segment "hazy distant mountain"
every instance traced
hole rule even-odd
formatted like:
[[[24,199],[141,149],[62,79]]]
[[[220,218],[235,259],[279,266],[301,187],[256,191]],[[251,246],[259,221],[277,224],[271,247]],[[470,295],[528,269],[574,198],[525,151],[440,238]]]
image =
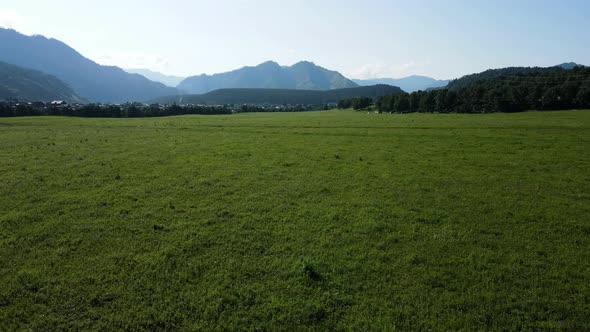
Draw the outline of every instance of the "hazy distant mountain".
[[[569,62],[567,63],[563,63],[556,66],[557,67],[561,67],[561,68],[569,70],[574,68],[577,67],[585,67],[582,65],[578,64],[574,62]]]
[[[139,74],[153,81],[162,83],[170,87],[175,87],[182,81],[187,77],[174,76],[162,74],[162,73],[154,71],[147,69],[124,69],[127,73]]]
[[[336,71],[331,71],[306,61],[300,62],[290,67],[284,67],[272,61],[269,61],[254,67],[244,67],[240,69],[229,72],[211,75],[204,75],[188,77],[178,85],[178,88],[192,94],[200,94],[219,89],[228,88],[249,88],[282,89],[326,90],[357,87],[358,85],[345,77]]]
[[[41,101],[64,100],[70,102],[80,102],[81,98],[66,84],[55,77],[36,70],[28,69],[0,62],[0,100],[4,100],[15,99],[19,101]]]
[[[151,101],[163,104],[265,104],[320,104],[335,103],[340,100],[363,96],[375,98],[382,96],[404,92],[400,88],[387,85],[363,86],[362,87],[326,90],[272,89],[247,88],[227,89],[221,89],[198,95],[185,95],[164,97]]]
[[[338,72],[336,71],[331,71],[316,65],[313,62],[301,61],[290,67],[283,67],[294,79],[296,83],[296,89],[309,90],[326,90],[350,88],[358,87],[359,85],[348,79]]]
[[[40,35],[28,36],[19,33],[13,30],[0,29],[0,60],[18,66],[35,69],[55,76],[66,83],[79,95],[91,101],[100,102],[112,102],[141,101],[178,93],[176,89],[168,87],[160,83],[151,81],[140,75],[128,73],[117,67],[109,66],[102,66],[86,58],[64,43],[54,39],[48,39]]]
[[[446,86],[450,82],[447,80],[437,80],[430,77],[413,75],[407,77],[396,79],[392,78],[388,78],[366,79],[365,80],[355,79],[353,81],[358,84],[362,86],[378,84],[386,84],[400,87],[403,90],[408,93],[416,91],[421,90],[425,91],[429,89],[442,87]]]

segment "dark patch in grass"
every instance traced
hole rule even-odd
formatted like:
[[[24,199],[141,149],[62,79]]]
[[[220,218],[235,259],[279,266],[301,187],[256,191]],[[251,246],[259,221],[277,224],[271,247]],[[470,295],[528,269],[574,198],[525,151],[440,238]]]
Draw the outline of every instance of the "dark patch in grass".
[[[5,296],[0,294],[0,307],[5,307],[9,305],[10,303],[9,298]]]
[[[165,230],[165,227],[162,225],[153,225],[153,229],[156,231],[161,231]]]
[[[228,220],[233,218],[234,216],[231,212],[225,211],[220,211],[216,213],[217,217],[220,218],[224,219],[228,219]]]
[[[427,225],[436,225],[442,223],[445,219],[445,217],[440,215],[434,214],[436,215],[425,216],[416,218],[416,222]]]
[[[17,279],[20,285],[26,290],[35,293],[39,291],[41,287],[41,281],[38,275],[30,272],[23,272],[18,275]]]
[[[117,298],[113,295],[109,294],[97,294],[90,299],[89,304],[90,306],[95,307],[100,307],[106,305],[110,302],[111,302]]]
[[[115,180],[118,180],[116,181],[121,180],[121,176],[120,175],[116,175],[115,178]]]
[[[411,255],[409,258],[409,262],[413,265],[421,265],[425,263],[426,261],[425,259],[417,255]]]
[[[316,323],[314,324],[320,323],[327,318],[327,314],[326,310],[322,307],[312,307],[308,309],[308,313],[307,318],[309,323]]]
[[[429,279],[428,284],[431,288],[435,289],[436,288],[445,288],[445,286],[444,282],[437,277],[434,277]]]
[[[485,229],[481,229],[479,232],[484,235],[490,235],[496,237],[498,237],[502,235],[502,232],[495,230]]]
[[[300,266],[300,270],[303,275],[309,280],[314,281],[318,281],[322,280],[322,276],[320,274],[317,270],[316,265],[314,262],[305,259],[301,261]]]

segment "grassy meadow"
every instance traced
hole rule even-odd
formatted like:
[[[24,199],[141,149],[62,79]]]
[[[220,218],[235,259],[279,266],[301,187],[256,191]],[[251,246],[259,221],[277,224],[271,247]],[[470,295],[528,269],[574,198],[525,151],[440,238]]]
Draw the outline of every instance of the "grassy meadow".
[[[97,330],[479,330],[590,330],[590,111],[534,112],[484,115],[434,114],[382,115],[348,111],[252,114],[128,119],[101,119],[50,117],[0,118],[0,331]]]

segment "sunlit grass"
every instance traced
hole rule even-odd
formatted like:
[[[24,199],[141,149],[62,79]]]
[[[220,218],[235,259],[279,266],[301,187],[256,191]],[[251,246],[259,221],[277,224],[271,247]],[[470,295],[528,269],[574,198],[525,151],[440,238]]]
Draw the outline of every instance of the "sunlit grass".
[[[131,329],[285,329],[314,328],[474,330],[491,329],[590,329],[590,171],[590,112],[584,111],[478,115],[434,114],[382,115],[341,111],[325,112],[176,117],[141,119],[91,119],[48,117],[0,119],[0,330]]]

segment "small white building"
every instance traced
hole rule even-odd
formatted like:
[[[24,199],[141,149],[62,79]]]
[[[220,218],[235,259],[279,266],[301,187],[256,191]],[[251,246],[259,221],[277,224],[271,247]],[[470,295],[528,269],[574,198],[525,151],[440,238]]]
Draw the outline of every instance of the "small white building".
[[[60,100],[55,100],[50,103],[51,106],[66,106],[68,103],[66,101]]]

